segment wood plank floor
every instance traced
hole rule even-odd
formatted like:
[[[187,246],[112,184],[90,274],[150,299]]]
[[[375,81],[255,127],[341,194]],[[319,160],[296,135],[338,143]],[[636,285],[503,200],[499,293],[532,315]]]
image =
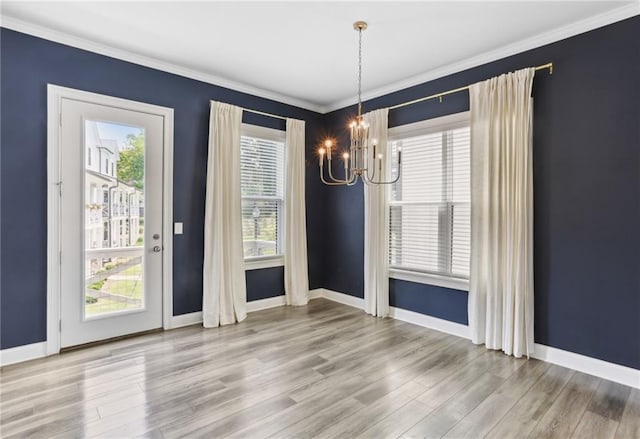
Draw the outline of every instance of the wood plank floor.
[[[209,330],[194,326],[110,343],[5,368],[1,372],[0,436],[62,438],[88,437],[335,438],[537,437],[554,438],[640,438],[640,391],[537,360],[519,360],[475,346],[466,340],[391,319],[377,319],[349,307],[318,298],[301,308],[281,307],[252,313],[244,323]]]

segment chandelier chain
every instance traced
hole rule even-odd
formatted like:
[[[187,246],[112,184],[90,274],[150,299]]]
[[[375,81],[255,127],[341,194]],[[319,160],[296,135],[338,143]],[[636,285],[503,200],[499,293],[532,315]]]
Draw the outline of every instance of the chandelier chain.
[[[358,117],[361,117],[362,113],[361,91],[362,87],[362,29],[357,30],[359,34],[358,55]]]

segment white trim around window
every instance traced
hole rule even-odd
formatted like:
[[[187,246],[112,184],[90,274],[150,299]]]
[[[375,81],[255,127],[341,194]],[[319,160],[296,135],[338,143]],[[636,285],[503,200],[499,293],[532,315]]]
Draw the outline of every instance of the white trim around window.
[[[284,266],[284,255],[278,255],[276,256],[269,256],[263,257],[249,258],[245,259],[245,271],[260,269],[277,267]]]
[[[443,287],[451,289],[459,290],[468,292],[469,288],[469,279],[459,278],[415,271],[403,270],[402,269],[390,268],[389,271],[389,278],[423,284]]]
[[[241,132],[241,136],[252,137],[276,142],[286,142],[286,132],[282,130],[243,123],[242,125]]]
[[[422,135],[429,132],[445,131],[470,125],[470,111],[465,112],[457,113],[436,118],[424,120],[409,124],[397,126],[389,129],[388,138],[390,142],[402,139],[403,138]]]

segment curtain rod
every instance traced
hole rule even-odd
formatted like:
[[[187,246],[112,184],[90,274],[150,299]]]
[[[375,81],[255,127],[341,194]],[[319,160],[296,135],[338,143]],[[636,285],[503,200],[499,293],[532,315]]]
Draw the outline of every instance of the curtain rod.
[[[469,89],[470,85],[450,90],[432,95],[420,98],[410,101],[398,104],[388,107],[389,110],[391,110],[407,106],[421,102],[429,100],[439,98],[442,102],[442,97],[448,95],[452,94]],[[551,62],[546,64],[537,66],[533,69],[536,71],[547,69],[549,70],[549,74],[553,74],[553,63]]]
[[[280,119],[285,121],[289,118],[275,114],[260,111],[246,108],[240,107],[243,111],[265,116]],[[219,101],[210,100],[210,103],[217,102]]]
[[[285,117],[278,115],[274,114],[251,109],[243,108],[243,111],[245,111],[256,114],[266,116],[283,120],[287,121],[287,117]]]
[[[436,94],[420,98],[410,101],[398,104],[388,107],[390,111],[391,110],[399,108],[421,102],[437,98],[441,98],[444,96],[470,89],[470,85],[466,86],[454,89]],[[279,119],[287,121],[287,117],[282,116],[274,114],[246,108],[241,108],[245,111],[256,114]],[[546,63],[548,64],[540,65],[535,67],[535,71],[549,69],[549,74],[553,74],[553,63]]]

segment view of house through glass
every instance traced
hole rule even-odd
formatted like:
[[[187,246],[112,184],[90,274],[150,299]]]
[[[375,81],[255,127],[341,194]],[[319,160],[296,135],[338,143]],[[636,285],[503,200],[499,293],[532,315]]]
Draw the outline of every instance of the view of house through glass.
[[[144,253],[143,249],[144,223],[144,168],[145,134],[143,128],[98,121],[85,120],[85,187],[84,232],[85,286],[84,303],[85,317],[93,317],[111,312],[140,309],[144,307]]]

